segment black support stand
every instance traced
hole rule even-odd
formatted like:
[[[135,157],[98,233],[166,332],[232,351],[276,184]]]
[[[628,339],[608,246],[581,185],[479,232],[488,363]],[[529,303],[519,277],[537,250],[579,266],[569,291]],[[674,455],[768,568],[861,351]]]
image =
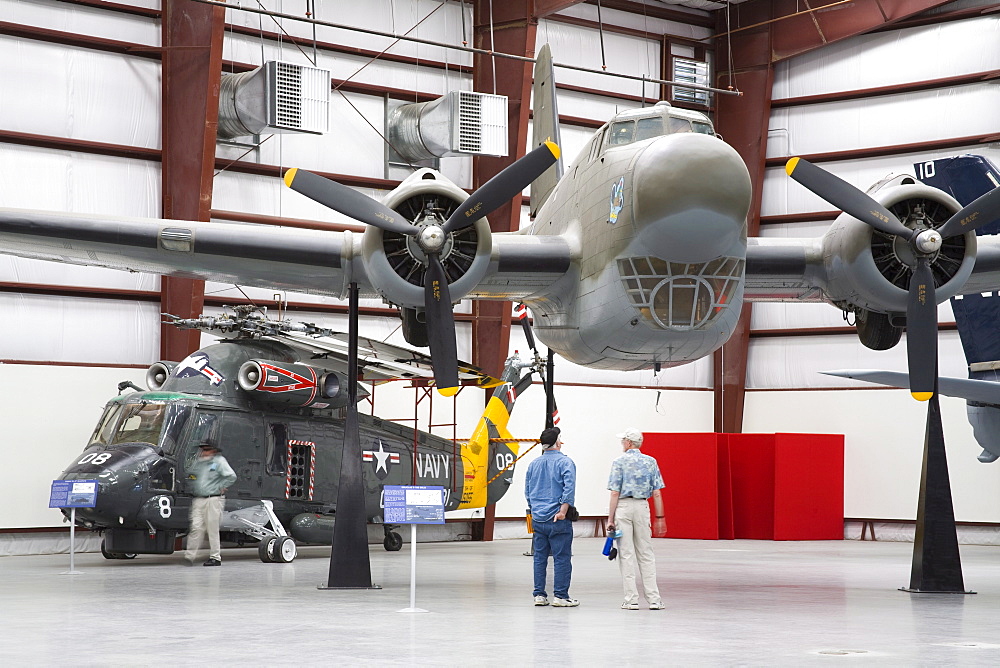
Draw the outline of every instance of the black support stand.
[[[936,391],[928,403],[928,412],[918,509],[910,585],[900,590],[913,593],[971,594],[976,592],[965,591],[960,558],[938,395]]]
[[[358,288],[356,283],[351,283],[349,289],[349,305],[348,402],[346,417],[342,458],[329,572],[327,584],[318,589],[381,589],[376,585],[372,585],[371,576],[361,463],[362,459],[357,408],[358,346]]]

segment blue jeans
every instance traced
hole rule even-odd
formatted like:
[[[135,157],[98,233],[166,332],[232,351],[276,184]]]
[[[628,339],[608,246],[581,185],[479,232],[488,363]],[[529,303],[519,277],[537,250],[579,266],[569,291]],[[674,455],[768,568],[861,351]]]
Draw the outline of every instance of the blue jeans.
[[[554,565],[554,596],[558,598],[569,599],[569,591],[572,569],[571,558],[572,554],[573,524],[567,520],[558,521],[533,522],[534,583],[533,596],[546,596],[546,574],[548,559],[551,553]]]

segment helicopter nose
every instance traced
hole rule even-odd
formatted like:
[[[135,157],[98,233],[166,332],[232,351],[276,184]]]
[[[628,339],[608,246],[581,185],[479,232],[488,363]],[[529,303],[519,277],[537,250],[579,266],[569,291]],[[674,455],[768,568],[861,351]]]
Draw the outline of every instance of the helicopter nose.
[[[732,253],[733,246],[741,237],[746,238],[746,216],[750,206],[751,188],[749,173],[742,159],[734,149],[716,137],[694,133],[681,133],[661,137],[650,143],[636,159],[633,169],[633,220],[639,242],[653,255],[673,261],[699,263]]]

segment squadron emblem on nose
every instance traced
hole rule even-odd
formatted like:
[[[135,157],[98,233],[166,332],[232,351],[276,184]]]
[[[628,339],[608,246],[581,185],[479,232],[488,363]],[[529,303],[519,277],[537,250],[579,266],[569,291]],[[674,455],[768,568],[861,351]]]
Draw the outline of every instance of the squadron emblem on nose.
[[[610,210],[608,224],[617,224],[619,214],[623,208],[624,202],[624,175],[616,183],[612,184],[610,200]]]

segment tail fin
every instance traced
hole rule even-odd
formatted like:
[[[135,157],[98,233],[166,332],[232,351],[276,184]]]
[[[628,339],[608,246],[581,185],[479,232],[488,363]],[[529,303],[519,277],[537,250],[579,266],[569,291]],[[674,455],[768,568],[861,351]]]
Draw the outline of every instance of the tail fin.
[[[522,361],[516,354],[508,359],[501,377],[502,384],[496,387],[470,440],[461,446],[465,477],[461,502],[457,509],[481,508],[496,502],[504,495],[512,482],[513,466],[519,451],[519,444],[513,440],[506,428],[517,397],[532,384],[532,370],[522,376],[522,371],[533,365]],[[499,442],[491,439],[512,439],[507,442]]]
[[[547,141],[551,141],[561,146],[553,67],[549,45],[545,44],[538,52],[534,69],[533,98],[533,126],[532,149]],[[532,182],[530,189],[531,215],[533,218],[554,189],[563,172],[561,159]]]

